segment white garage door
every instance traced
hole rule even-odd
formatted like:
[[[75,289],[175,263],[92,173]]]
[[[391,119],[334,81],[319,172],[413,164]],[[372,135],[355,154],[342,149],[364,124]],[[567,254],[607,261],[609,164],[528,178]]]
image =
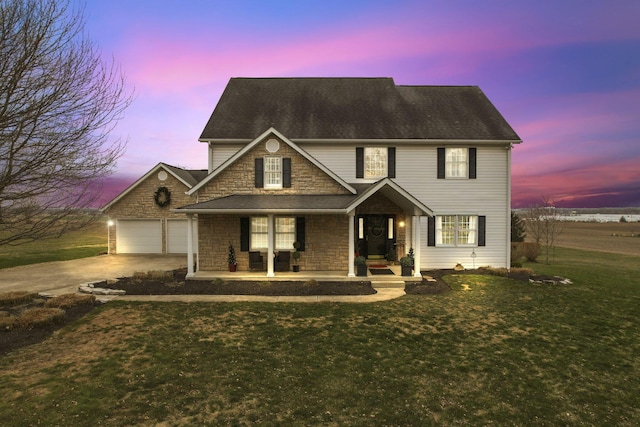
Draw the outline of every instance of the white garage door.
[[[118,220],[116,230],[116,247],[117,253],[162,253],[162,224],[161,220]]]
[[[167,253],[180,254],[187,253],[187,219],[167,219]],[[193,238],[194,253],[196,244],[195,236],[197,236],[197,229],[196,231],[197,222],[193,220],[193,232],[194,240]]]

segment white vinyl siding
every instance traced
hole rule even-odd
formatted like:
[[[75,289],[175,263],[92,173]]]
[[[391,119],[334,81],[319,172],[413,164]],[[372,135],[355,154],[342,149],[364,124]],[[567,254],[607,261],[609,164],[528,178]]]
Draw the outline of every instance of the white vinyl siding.
[[[443,145],[400,144],[395,141],[388,143],[396,146],[396,177],[394,181],[422,202],[437,215],[456,213],[472,213],[486,216],[486,247],[457,246],[445,247],[427,247],[428,229],[426,216],[420,219],[421,252],[421,268],[452,268],[459,262],[466,267],[471,266],[474,260],[476,266],[487,265],[498,267],[508,267],[507,255],[510,203],[507,196],[508,172],[507,164],[508,152],[502,144],[478,146],[477,153],[477,179],[437,179],[437,146]],[[352,143],[299,143],[301,147],[348,183],[372,182],[355,178],[355,147],[367,144],[356,142]],[[471,252],[475,250],[476,260],[471,258]]]
[[[209,173],[210,173],[221,165],[240,150],[245,147],[245,144],[213,144],[213,147],[209,147]]]

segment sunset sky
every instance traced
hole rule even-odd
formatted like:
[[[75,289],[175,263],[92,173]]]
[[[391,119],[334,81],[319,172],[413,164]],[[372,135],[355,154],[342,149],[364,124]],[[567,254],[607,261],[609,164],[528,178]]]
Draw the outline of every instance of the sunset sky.
[[[230,77],[393,77],[397,85],[478,85],[512,125],[524,142],[513,149],[513,207],[525,207],[547,196],[563,207],[640,206],[640,0],[472,0],[360,1],[338,0],[304,1],[89,0],[85,12],[88,36],[98,45],[106,59],[113,58],[120,65],[137,96],[113,135],[129,139],[128,147],[106,189],[105,202],[159,162],[195,169],[207,169],[206,145],[196,141]]]

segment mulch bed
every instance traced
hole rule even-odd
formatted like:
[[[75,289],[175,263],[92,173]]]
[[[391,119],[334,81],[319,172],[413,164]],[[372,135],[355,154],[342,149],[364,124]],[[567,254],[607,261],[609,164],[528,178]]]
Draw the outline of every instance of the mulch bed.
[[[17,349],[41,342],[50,336],[57,330],[74,321],[84,316],[90,312],[96,307],[101,304],[97,303],[94,305],[84,305],[76,306],[71,308],[65,309],[65,316],[63,320],[55,324],[40,327],[36,327],[29,329],[15,329],[4,331],[0,331],[0,356],[3,356]],[[33,308],[40,305],[32,304]]]
[[[211,281],[195,280],[185,280],[186,269],[174,270],[173,279],[168,280],[121,278],[116,282],[111,283],[96,283],[96,287],[125,290],[127,295],[253,295],[276,296],[307,296],[330,295],[368,295],[377,293],[369,281],[270,281],[266,280],[252,281],[229,281],[215,280]]]

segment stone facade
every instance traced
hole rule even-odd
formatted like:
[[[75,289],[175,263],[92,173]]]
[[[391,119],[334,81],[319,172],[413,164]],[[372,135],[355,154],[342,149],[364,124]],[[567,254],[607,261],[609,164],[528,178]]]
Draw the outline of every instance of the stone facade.
[[[324,270],[335,271],[348,271],[348,225],[349,217],[345,215],[305,215],[305,251],[301,253],[299,263],[302,271],[320,271]],[[227,269],[227,253],[229,243],[234,246],[239,271],[247,271],[249,266],[248,253],[240,251],[240,215],[200,215],[198,227],[199,231],[199,262],[198,269],[205,271],[219,271]],[[267,253],[262,253],[265,258]]]
[[[343,187],[331,177],[284,142],[280,141],[280,149],[275,153],[271,153],[266,150],[266,140],[260,142],[248,152],[234,163],[229,166],[208,183],[198,190],[198,198],[200,202],[233,194],[261,194],[276,195],[299,194],[350,194],[348,190]],[[284,158],[291,158],[291,188],[272,189],[262,188],[256,188],[254,179],[255,159],[273,155],[280,156]]]
[[[170,209],[194,203],[195,199],[185,194],[188,187],[168,172],[166,180],[160,180],[157,171],[130,190],[126,195],[111,206],[106,212],[113,223],[110,227],[109,234],[109,253],[116,253],[117,219],[162,219],[162,241],[163,253],[167,253],[166,246],[166,220],[170,218],[185,219],[185,215],[172,213]],[[163,186],[167,187],[171,194],[171,205],[160,208],[155,202],[154,195],[158,188]]]

